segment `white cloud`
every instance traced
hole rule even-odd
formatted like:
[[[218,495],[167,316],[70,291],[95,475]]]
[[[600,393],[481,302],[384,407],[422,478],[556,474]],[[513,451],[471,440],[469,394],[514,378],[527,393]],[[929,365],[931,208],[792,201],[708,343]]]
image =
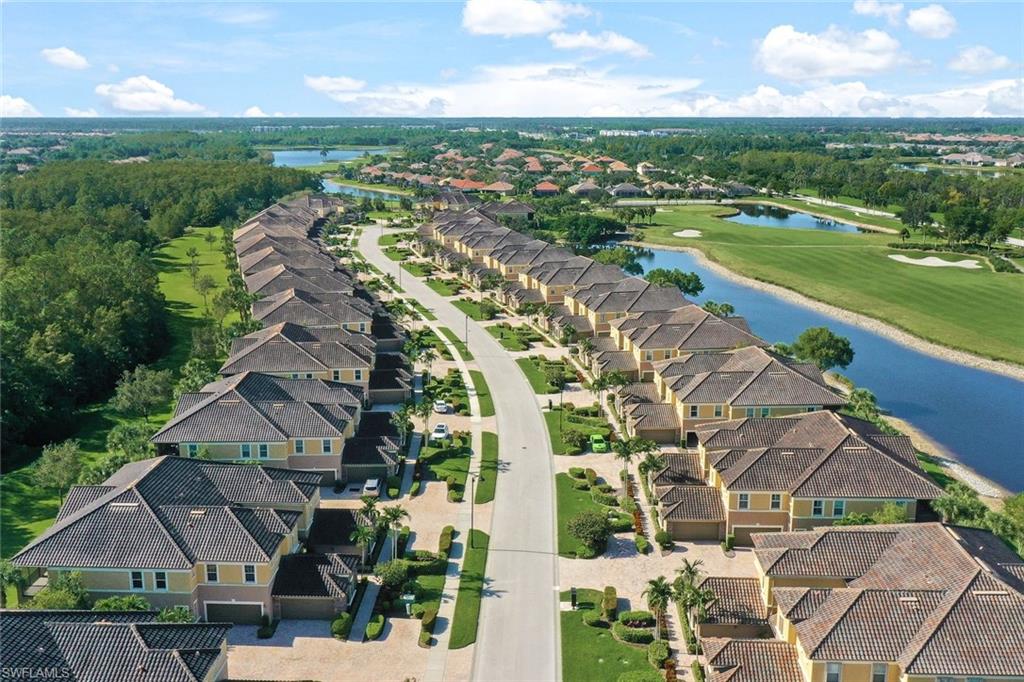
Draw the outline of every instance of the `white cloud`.
[[[66,47],[59,47],[55,48],[45,48],[41,50],[41,54],[45,60],[54,65],[63,68],[77,70],[81,70],[89,68],[89,62],[85,57],[71,49]]]
[[[242,117],[251,118],[265,118],[269,116],[257,105],[255,105],[248,108],[242,113]]]
[[[909,62],[909,58],[900,50],[900,43],[886,32],[871,28],[859,33],[850,33],[832,25],[820,35],[797,31],[791,24],[773,27],[759,44],[754,63],[767,73],[789,80],[817,80],[882,73]]]
[[[114,84],[101,84],[95,87],[96,94],[102,97],[111,108],[123,113],[156,114],[178,114],[209,113],[203,105],[176,98],[171,88],[145,75],[131,77]]]
[[[571,33],[558,32],[549,34],[548,38],[555,49],[574,49],[613,53],[620,53],[635,57],[647,57],[651,54],[647,47],[630,38],[614,32],[607,31],[594,35],[586,31]]]
[[[0,95],[0,118],[15,117],[36,117],[41,116],[40,112],[30,103],[23,98],[6,95]]]
[[[1024,116],[1024,79],[1016,79],[1018,80],[1000,81],[986,93],[986,102],[983,110],[986,115],[1019,117]]]
[[[956,20],[942,5],[932,4],[922,8],[911,10],[907,16],[907,25],[913,31],[927,38],[940,39],[950,36],[958,26]]]
[[[459,73],[458,69],[451,67],[443,68],[439,73],[440,77],[444,80],[448,80],[454,78]]]
[[[902,3],[882,2],[878,0],[855,0],[853,7],[854,13],[865,16],[884,17],[890,25],[899,25],[904,7]]]
[[[713,36],[711,39],[711,43],[712,47],[719,48],[723,48],[728,47],[729,44],[718,36]]]
[[[100,114],[93,108],[83,109],[79,109],[71,107],[65,107],[64,110],[65,115],[69,117],[82,118],[91,118],[96,117]]]
[[[273,19],[276,15],[270,10],[263,7],[252,7],[241,5],[221,5],[221,6],[205,8],[202,13],[206,17],[220,23],[231,25],[242,25],[266,23]]]
[[[1005,56],[996,53],[986,46],[978,45],[963,48],[949,64],[951,70],[974,74],[983,73],[1008,67],[1011,63],[1010,59]]]
[[[548,33],[563,28],[566,19],[575,16],[587,16],[591,11],[581,4],[562,2],[558,0],[467,0],[463,9],[462,26],[471,33],[479,35],[500,35],[505,37]]]
[[[341,95],[362,90],[365,86],[367,82],[346,76],[310,76],[306,75],[304,78],[305,85],[311,89],[333,98],[337,95]]]

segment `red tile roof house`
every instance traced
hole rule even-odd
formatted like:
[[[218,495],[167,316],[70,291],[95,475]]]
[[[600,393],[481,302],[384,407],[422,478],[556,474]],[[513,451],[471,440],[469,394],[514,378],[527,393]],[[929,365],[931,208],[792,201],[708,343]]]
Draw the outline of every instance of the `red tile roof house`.
[[[533,188],[533,194],[536,196],[551,196],[556,195],[560,192],[560,188],[553,183],[546,181],[542,181]]]
[[[581,168],[581,173],[589,175],[595,175],[604,173],[604,169],[600,166],[592,163],[588,163]]]
[[[491,192],[505,196],[511,195],[515,193],[515,187],[510,183],[497,181],[481,187],[480,191],[487,192]]]

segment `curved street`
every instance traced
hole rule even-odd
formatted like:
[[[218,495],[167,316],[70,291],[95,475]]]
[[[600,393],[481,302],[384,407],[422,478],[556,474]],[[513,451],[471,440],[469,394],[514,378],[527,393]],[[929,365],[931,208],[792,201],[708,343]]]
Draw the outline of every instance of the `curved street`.
[[[419,301],[436,315],[439,323],[464,338],[488,384],[495,407],[501,466],[490,531],[490,545],[472,675],[472,679],[492,681],[557,680],[561,675],[558,623],[558,563],[556,549],[553,455],[542,414],[536,396],[514,360],[488,332],[415,277],[403,271],[400,282],[408,297]],[[369,263],[398,279],[400,275],[399,263],[388,258],[377,244],[382,230],[366,227],[359,238],[358,248]]]

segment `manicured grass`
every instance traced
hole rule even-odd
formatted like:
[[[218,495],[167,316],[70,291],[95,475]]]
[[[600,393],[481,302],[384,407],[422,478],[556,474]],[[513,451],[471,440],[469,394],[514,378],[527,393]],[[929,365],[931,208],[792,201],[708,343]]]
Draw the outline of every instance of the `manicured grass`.
[[[419,586],[421,590],[421,595],[417,602],[421,604],[428,609],[430,608],[439,609],[445,581],[445,575],[420,575],[416,577],[416,582]]]
[[[477,370],[470,370],[470,374],[476,391],[480,406],[481,417],[488,417],[496,415],[492,396],[489,391],[489,388],[481,371]]]
[[[485,572],[489,540],[488,534],[474,528],[470,533],[471,542],[467,542],[453,617],[449,642],[449,649],[462,648],[475,642],[478,624],[482,593],[485,582]]]
[[[457,281],[432,278],[425,281],[425,284],[439,295],[447,297],[456,295],[460,292],[461,288]]]
[[[946,469],[939,465],[933,458],[926,454],[922,453],[918,453],[917,458],[921,467],[933,480],[938,486],[944,489],[957,480],[948,474]]]
[[[452,355],[447,346],[435,332],[430,328],[424,327],[421,338],[423,339],[424,344],[429,344],[434,347],[440,357],[445,360],[453,360]]]
[[[436,321],[437,317],[431,311],[421,304],[418,300],[408,299],[409,303],[419,312],[421,313],[426,320],[432,321]]]
[[[556,408],[543,413],[552,447],[552,452],[556,455],[564,455],[568,452],[566,444],[562,440],[563,430],[571,429],[581,431],[587,434],[599,433],[607,439],[610,435],[612,429],[602,417],[581,417],[578,423],[568,421],[568,412]]]
[[[445,447],[425,446],[421,449],[420,457],[428,474],[428,480],[444,481],[450,476],[454,476],[456,481],[455,490],[463,491],[466,483],[471,455],[471,448],[466,441],[455,440]]]
[[[501,323],[487,327],[488,332],[497,339],[506,350],[515,351],[521,351],[528,350],[532,342],[548,345],[542,335],[526,325],[514,327],[506,323]]]
[[[482,321],[487,319],[482,312],[480,303],[469,299],[459,299],[457,300],[451,301],[452,305],[475,321]]]
[[[413,232],[407,230],[405,231],[397,231],[385,233],[378,238],[378,245],[382,247],[395,246],[408,239],[413,235]]]
[[[474,357],[465,344],[454,332],[446,327],[441,327],[440,330],[443,335],[454,345],[464,360],[468,361],[472,361]]]
[[[899,239],[892,235],[842,233],[814,230],[758,228],[731,223],[715,217],[731,208],[691,204],[657,212],[654,225],[640,227],[645,243],[699,248],[711,259],[740,274],[788,288],[810,297],[885,321],[922,338],[985,356],[1024,363],[1024,280],[1020,274],[993,272],[989,269],[932,268],[899,263],[887,257],[898,252],[913,258],[939,254],[892,250],[886,245]],[[702,238],[684,239],[673,237],[673,232],[688,228],[702,230]],[[975,257],[956,254],[957,259]]]
[[[561,626],[562,677],[564,682],[616,682],[622,673],[640,670],[655,670],[648,661],[645,647],[629,645],[615,640],[610,629],[588,626],[582,622],[583,612],[600,608],[603,592],[593,589],[577,588],[577,611],[564,611],[560,612]],[[561,593],[561,600],[567,603],[570,599],[570,592]]]
[[[829,201],[865,208],[886,211],[892,213],[897,213],[902,210],[902,206],[895,204],[891,204],[884,206],[876,206],[868,207],[863,200],[845,195],[841,195],[835,198],[830,198]],[[819,197],[818,191],[814,189],[805,187],[796,189],[794,192],[798,194],[815,197]]]
[[[548,383],[544,369],[548,367],[558,367],[565,375],[566,381],[576,381],[576,375],[564,361],[550,361],[542,358],[538,359],[528,357],[515,360],[524,373],[535,393],[542,395],[558,393],[558,388]]]
[[[212,250],[203,238],[209,228],[188,229],[185,235],[168,242],[155,253],[154,260],[158,267],[160,288],[167,301],[170,344],[167,353],[153,365],[158,369],[177,370],[189,357],[192,329],[204,317],[202,297],[192,288],[187,251],[194,247],[198,252],[199,275],[210,274],[220,288],[227,282],[227,271],[219,245],[220,230],[216,230],[218,241]],[[41,489],[33,481],[34,463],[4,474],[0,479],[0,516],[3,525],[0,534],[0,555],[8,558],[51,525],[62,501],[53,491]],[[84,406],[78,413],[78,430],[72,437],[80,441],[83,466],[89,466],[106,454],[106,436],[116,424],[144,420],[121,416],[105,402]],[[150,425],[154,433],[173,413],[173,399],[150,416]],[[224,320],[227,325],[239,318],[233,313]]]
[[[498,471],[499,446],[497,434],[490,432],[482,432],[482,447],[479,477],[476,483],[475,504],[483,504],[494,500]]]
[[[398,262],[406,260],[413,255],[411,251],[407,249],[392,246],[384,249],[383,252],[390,260]]]
[[[597,511],[603,513],[609,512],[613,509],[594,502],[590,490],[578,490],[572,487],[572,478],[566,473],[558,473],[556,477],[557,524],[558,528],[558,553],[563,556],[575,558],[577,549],[580,545],[579,541],[570,535],[567,528],[568,521],[581,512],[586,511]]]
[[[422,263],[410,262],[402,263],[401,267],[411,274],[417,277],[428,277],[434,272],[432,267]]]

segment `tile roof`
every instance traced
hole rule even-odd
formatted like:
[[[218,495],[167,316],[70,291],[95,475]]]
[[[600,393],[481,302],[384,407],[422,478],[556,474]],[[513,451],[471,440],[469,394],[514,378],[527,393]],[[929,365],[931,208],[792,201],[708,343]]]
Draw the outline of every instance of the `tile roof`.
[[[374,308],[363,299],[350,295],[327,294],[310,292],[299,289],[288,289],[258,300],[253,304],[253,317],[268,326],[287,322],[309,327],[338,326],[345,324],[364,322],[368,324],[372,322],[374,315]]]
[[[729,624],[768,625],[768,610],[761,595],[760,584],[758,578],[732,577],[706,577],[699,586],[714,593],[715,597],[707,608],[707,615],[700,623],[721,624]]]
[[[319,597],[339,599],[346,596],[357,576],[356,569],[358,557],[333,554],[292,554],[283,556],[274,582],[272,594],[276,597]]]
[[[685,305],[671,310],[643,312],[614,320],[609,323],[640,349],[666,349],[690,352],[713,350],[727,350],[747,346],[766,346],[765,342],[751,333],[744,318],[736,317],[720,318],[695,305]]]
[[[317,268],[305,269],[281,264],[246,275],[244,279],[248,292],[255,294],[260,294],[265,297],[294,289],[317,294],[345,294],[350,295],[354,292],[355,284],[351,276],[341,271],[327,268]]]
[[[676,485],[657,489],[656,493],[663,510],[662,516],[665,520],[674,521],[720,521],[725,519],[725,513],[720,494],[717,489],[704,485]]]
[[[666,430],[679,428],[677,414],[672,406],[664,403],[633,403],[627,405],[625,409],[627,420],[635,428],[650,430]]]
[[[654,486],[671,485],[705,485],[699,454],[693,453],[670,453],[662,455],[665,461],[666,466],[652,477],[652,482]]]
[[[566,298],[574,299],[591,311],[609,313],[624,313],[669,310],[674,310],[687,305],[692,305],[681,293],[678,288],[656,286],[640,278],[634,277],[627,277],[616,281],[609,282],[603,281],[584,285],[566,292]]]
[[[223,375],[235,374],[248,371],[274,373],[305,372],[321,372],[337,369],[368,369],[373,366],[376,347],[376,342],[370,335],[351,332],[337,328],[309,328],[291,323],[281,323],[233,340],[229,356],[219,371]]]
[[[783,641],[770,639],[736,639],[702,638],[701,642],[710,672],[707,682],[804,682],[795,647]]]

